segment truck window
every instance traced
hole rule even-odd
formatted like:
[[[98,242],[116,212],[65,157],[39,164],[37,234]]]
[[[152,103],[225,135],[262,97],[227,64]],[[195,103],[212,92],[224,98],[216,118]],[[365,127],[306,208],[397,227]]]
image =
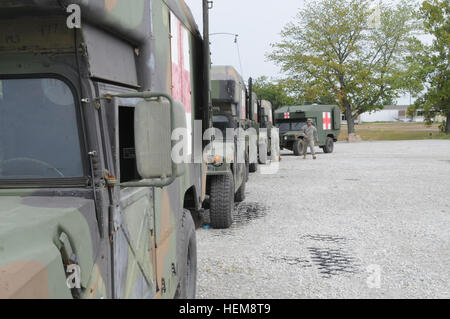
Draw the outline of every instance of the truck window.
[[[282,123],[278,123],[277,122],[276,127],[279,128],[280,133],[281,132],[286,132],[290,130],[290,123],[288,122],[280,122]]]
[[[213,127],[220,130],[222,132],[222,136],[224,139],[233,140],[233,136],[227,136],[227,128],[231,128],[235,129],[235,125],[229,117],[222,115],[217,115],[213,116]]]
[[[307,122],[306,121],[302,121],[300,122],[292,122],[291,125],[291,130],[294,131],[298,131],[302,129],[306,124],[307,126]]]
[[[78,178],[84,176],[81,152],[80,134],[78,127],[77,111],[73,91],[64,81],[52,78],[0,79],[0,180],[50,179],[65,178]]]
[[[134,122],[134,107],[119,107],[119,138],[120,160],[120,176],[121,182],[126,182],[139,180],[141,179],[137,171],[136,155],[135,150]]]

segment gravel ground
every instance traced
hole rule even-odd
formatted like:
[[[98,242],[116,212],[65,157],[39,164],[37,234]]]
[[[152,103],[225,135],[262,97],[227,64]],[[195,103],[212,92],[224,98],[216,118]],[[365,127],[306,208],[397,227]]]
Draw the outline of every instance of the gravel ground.
[[[317,161],[295,157],[284,151],[279,173],[275,175],[252,174],[248,185],[246,201],[236,207],[235,225],[229,230],[202,229],[198,231],[198,298],[450,298],[450,141],[428,140],[430,141],[378,142],[354,144],[337,143],[334,154],[320,154]]]

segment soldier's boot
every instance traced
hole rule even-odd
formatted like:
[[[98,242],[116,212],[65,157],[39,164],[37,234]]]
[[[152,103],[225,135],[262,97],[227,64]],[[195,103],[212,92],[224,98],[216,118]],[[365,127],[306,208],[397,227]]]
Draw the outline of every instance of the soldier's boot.
[[[305,153],[304,158],[305,161],[307,159],[307,155]]]

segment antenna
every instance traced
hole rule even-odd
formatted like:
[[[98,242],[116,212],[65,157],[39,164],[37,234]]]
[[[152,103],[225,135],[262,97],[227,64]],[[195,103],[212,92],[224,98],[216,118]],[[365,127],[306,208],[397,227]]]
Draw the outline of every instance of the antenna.
[[[239,35],[237,34],[229,33],[225,32],[222,32],[218,33],[211,33],[210,36],[221,35],[226,35],[233,36],[234,38],[234,42],[236,45],[238,57],[240,68],[240,72],[242,77],[245,78],[244,73],[240,51],[240,49],[238,39]]]

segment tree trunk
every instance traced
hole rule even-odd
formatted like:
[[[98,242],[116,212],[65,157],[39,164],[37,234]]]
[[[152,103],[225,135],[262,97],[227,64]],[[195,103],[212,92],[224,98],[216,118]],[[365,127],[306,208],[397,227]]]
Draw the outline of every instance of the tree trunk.
[[[345,113],[347,121],[348,129],[348,133],[349,135],[355,133],[355,127],[352,109],[351,109],[350,105],[347,105],[345,109]]]
[[[446,124],[446,128],[445,132],[446,134],[450,134],[450,113],[447,114]]]

